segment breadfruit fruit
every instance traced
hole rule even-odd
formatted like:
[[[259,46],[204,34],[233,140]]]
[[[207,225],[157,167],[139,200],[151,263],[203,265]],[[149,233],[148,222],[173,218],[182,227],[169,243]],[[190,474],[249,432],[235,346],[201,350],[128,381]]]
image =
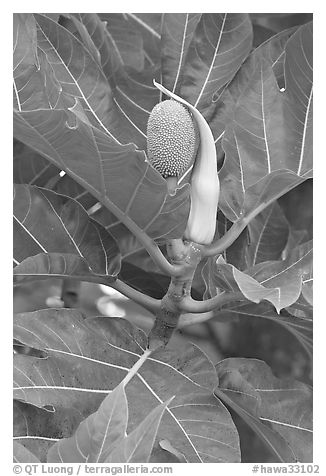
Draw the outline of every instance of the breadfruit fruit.
[[[149,117],[147,128],[147,147],[148,159],[151,164],[164,178],[180,176],[192,162],[195,157],[197,151],[199,138],[195,123],[187,108],[177,101],[171,99],[163,101],[154,106]]]

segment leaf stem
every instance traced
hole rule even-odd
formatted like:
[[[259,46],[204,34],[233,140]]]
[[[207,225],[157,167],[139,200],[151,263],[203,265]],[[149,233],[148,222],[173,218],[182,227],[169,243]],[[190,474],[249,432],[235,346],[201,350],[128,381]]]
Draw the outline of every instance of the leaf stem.
[[[146,235],[148,239],[141,240],[146,250],[160,269],[166,274],[170,276],[178,276],[182,274],[183,270],[183,266],[181,265],[170,264],[160,249],[153,240],[152,240]],[[139,239],[139,236],[136,237]]]
[[[264,201],[260,204],[246,216],[244,216],[235,221],[231,227],[221,238],[214,242],[210,245],[205,246],[202,252],[202,257],[214,256],[220,254],[230,247],[250,222],[254,218],[266,208],[286,193],[288,192],[301,182],[300,180],[297,182],[289,185],[278,193],[274,195],[271,199]]]
[[[190,297],[185,298],[180,304],[180,308],[181,308],[183,312],[196,313],[206,313],[220,308],[224,305],[234,301],[240,301],[247,300],[240,291],[238,292],[224,292],[207,300],[201,301],[197,301]],[[199,322],[204,322],[201,318]]]
[[[230,229],[219,239],[211,244],[206,246],[203,251],[203,255],[207,257],[211,256],[215,256],[220,254],[233,244],[235,240],[239,237],[243,230],[245,229],[249,222],[249,220],[243,218],[235,222],[234,222]]]
[[[209,312],[197,313],[190,313],[182,314],[178,322],[177,329],[182,329],[188,326],[194,325],[196,324],[200,324],[209,320],[215,317],[216,315],[214,311],[207,311]]]
[[[182,266],[170,264],[158,246],[151,237],[138,226],[130,217],[123,213],[121,211],[115,204],[98,196],[99,201],[111,211],[130,231],[135,237],[143,246],[154,261],[161,270],[166,274],[172,276],[176,276],[182,273]]]
[[[128,372],[126,376],[123,380],[124,387],[131,379],[135,376],[140,368],[151,354],[153,350],[147,348],[144,352],[139,358],[133,366]]]
[[[142,306],[150,312],[154,314],[160,309],[161,304],[161,300],[156,299],[141,292],[133,288],[118,278],[114,283],[110,283],[109,286],[115,289],[138,304]]]

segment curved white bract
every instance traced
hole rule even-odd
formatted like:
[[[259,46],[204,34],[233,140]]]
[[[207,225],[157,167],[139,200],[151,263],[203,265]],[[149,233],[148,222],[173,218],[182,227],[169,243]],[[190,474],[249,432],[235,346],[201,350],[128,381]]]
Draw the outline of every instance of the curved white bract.
[[[218,204],[220,188],[217,170],[216,150],[213,135],[208,124],[200,112],[192,105],[180,97],[165,88],[154,80],[154,85],[165,94],[188,107],[197,123],[200,138],[200,142],[197,155],[191,177],[191,206],[187,226],[185,232],[185,238],[200,244],[210,244],[214,237],[216,225],[216,216]]]

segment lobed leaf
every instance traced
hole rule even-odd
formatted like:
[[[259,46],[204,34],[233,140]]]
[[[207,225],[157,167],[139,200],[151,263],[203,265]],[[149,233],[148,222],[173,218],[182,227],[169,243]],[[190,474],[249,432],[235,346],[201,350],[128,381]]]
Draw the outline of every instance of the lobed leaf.
[[[251,271],[252,276],[265,286],[280,288],[280,294],[287,286],[287,281],[291,283],[293,290],[300,281],[300,289],[299,294],[293,302],[294,302],[299,298],[304,278],[311,269],[312,265],[312,240],[311,240],[296,247],[288,257],[288,258],[280,262],[267,264],[262,263],[256,267],[256,270]],[[284,295],[284,300],[291,299],[291,291],[289,296]]]
[[[89,123],[82,123],[75,117],[76,125],[75,129],[67,127],[67,113],[63,111],[49,111],[44,110],[31,112],[24,118],[21,114],[17,119],[16,135],[28,143],[67,172],[107,207],[124,223],[137,229],[139,233],[151,227],[156,235],[163,236],[167,235],[180,236],[185,227],[189,208],[188,188],[184,187],[178,191],[175,197],[167,196],[166,183],[162,177],[143,160],[143,154],[139,153],[131,146],[126,146],[122,149],[118,146],[114,146],[107,135],[91,127]],[[52,127],[57,129],[51,143],[45,137],[46,129]],[[118,163],[120,168],[118,177],[115,173]],[[46,128],[42,127],[46,122]]]
[[[13,176],[13,180],[15,184],[21,184],[34,185],[52,190],[58,193],[72,198],[78,201],[86,210],[92,207],[98,203],[96,199],[80,185],[67,174],[62,174],[62,171],[37,152],[14,138],[14,153]]]
[[[132,138],[129,130],[124,125],[125,118],[115,105],[111,90],[104,74],[87,50],[70,32],[48,18],[36,14],[37,24],[38,55],[43,58],[40,68],[23,61],[15,71],[17,98],[17,105],[14,124],[16,137],[29,145],[66,172],[100,201],[126,225],[140,235],[150,227],[162,236],[181,237],[189,211],[189,200],[187,187],[178,190],[174,198],[168,195],[165,180],[146,162],[144,153],[136,150],[135,145],[121,145],[120,134],[126,131],[125,142],[130,142]],[[24,40],[17,34],[17,44]],[[74,62],[69,61],[74,56]]]
[[[126,133],[130,136],[140,149],[146,149],[146,132],[148,117],[153,107],[159,100],[159,92],[153,87],[152,79],[158,72],[152,68],[147,68],[143,71],[144,56],[143,43],[140,33],[132,27],[130,23],[123,14],[116,14],[100,15],[107,20],[103,21],[95,14],[78,14],[79,22],[74,16],[74,20],[86,29],[88,37],[100,55],[101,66],[110,85],[113,100],[118,110],[125,119],[124,126]],[[130,68],[129,66],[136,66],[136,71]]]
[[[210,121],[210,125],[215,139],[217,154],[221,161],[224,156],[224,152],[221,144],[228,123],[233,120],[233,111],[236,107],[238,100],[245,89],[251,83],[251,79],[253,72],[262,58],[266,59],[271,65],[279,87],[280,88],[285,86],[284,74],[285,46],[290,36],[296,31],[296,27],[294,27],[274,35],[252,51],[241,66],[232,80],[226,88],[222,92],[217,102],[214,113]],[[255,25],[253,27],[255,31]]]
[[[290,308],[286,308],[287,313],[283,310],[281,314],[277,314],[270,304],[266,302],[262,302],[257,305],[252,303],[237,303],[222,311],[225,318],[235,316],[255,317],[269,320],[281,326],[293,335],[303,347],[312,361],[313,353],[313,323],[311,317],[305,316],[292,316],[290,309],[298,303],[294,303]],[[219,313],[217,313],[215,317],[219,317]]]
[[[182,462],[182,463],[186,462],[186,461],[183,454],[177,451],[171,444],[168,440],[161,440],[159,443],[160,447],[164,450],[170,455],[175,458],[175,462]],[[174,462],[174,460],[171,461]]]
[[[144,159],[143,153],[137,152],[133,146],[123,146],[115,145],[106,134],[84,122],[73,113],[77,124],[75,129],[67,128],[67,113],[63,111],[53,111],[40,110],[29,112],[27,116],[20,114],[15,118],[17,122],[16,136],[32,146],[71,176],[93,195],[106,207],[124,224],[134,232],[141,236],[145,232],[155,237],[180,237],[186,225],[189,209],[189,191],[187,187],[180,188],[173,197],[168,195],[165,181]],[[53,129],[54,133],[52,137],[47,136],[47,131]]]
[[[119,246],[122,259],[127,255],[135,253],[140,250],[144,250],[143,246],[138,241],[125,225],[124,225],[106,208],[98,202],[95,198],[73,179],[68,175],[66,174],[58,179],[51,189],[60,194],[68,196],[78,201],[86,209],[89,216],[104,227],[113,237],[119,244]]]
[[[309,234],[307,229],[301,229],[297,230],[297,229],[291,227],[289,230],[289,233],[287,242],[282,253],[282,258],[285,259],[290,255],[293,250],[293,249],[302,244],[308,240],[308,236]]]
[[[276,456],[276,461],[289,462],[312,462],[312,389],[307,385],[292,379],[281,379],[274,377],[271,370],[265,362],[254,359],[230,358],[222,361],[217,364],[216,368],[219,379],[219,383],[214,393],[226,403],[243,418]]]
[[[143,40],[143,43],[145,59],[147,65],[154,66],[158,64],[160,60],[160,52],[161,30],[162,16],[165,14],[159,13],[125,13],[124,18],[129,22],[131,30],[136,30],[141,36]],[[100,14],[101,18],[106,14]]]
[[[280,206],[276,200],[275,202],[265,209],[248,224],[249,242],[246,252],[246,262],[248,267],[250,267],[265,261],[281,260],[283,250],[285,249],[288,240],[290,229],[289,224]]]
[[[50,448],[47,459],[47,463],[102,463],[106,461],[108,453],[112,451],[117,444],[120,445],[125,436],[128,419],[128,407],[127,400],[123,383],[115,388],[103,401],[98,410],[90,415],[80,423],[74,434],[69,438],[61,439]]]
[[[34,437],[60,438],[72,436],[81,421],[96,411],[106,395],[116,387],[143,353],[147,343],[146,335],[123,319],[93,318],[85,319],[78,311],[65,309],[60,310],[50,309],[15,316],[14,337],[23,344],[46,352],[46,358],[15,354],[15,399],[41,409],[49,424],[43,427],[41,418],[38,426],[32,425]],[[222,404],[213,397],[212,391],[216,383],[216,374],[213,366],[197,347],[189,344],[180,352],[167,350],[159,351],[148,358],[136,375],[126,386],[129,410],[128,434],[132,432],[147,415],[152,408],[171,398],[171,388],[175,397],[169,405],[162,419],[156,440],[166,439],[175,442],[176,450],[184,454],[187,462],[208,462],[239,461],[239,445],[237,432],[230,416]]]
[[[250,16],[254,24],[262,25],[275,31],[276,32],[295,26],[299,26],[307,22],[311,21],[313,17],[313,13],[251,13]]]
[[[56,181],[50,189],[61,195],[64,195],[71,198],[75,200],[83,206],[86,210],[89,216],[94,219],[94,212],[100,205],[96,198],[89,193],[86,189],[68,175],[66,173]],[[109,215],[110,213],[108,210],[107,212]],[[97,221],[101,224],[97,219]]]
[[[40,460],[30,451],[27,448],[17,441],[13,441],[13,462],[16,463],[40,463]]]
[[[193,40],[201,14],[195,13],[165,13],[163,16],[161,38],[161,82],[171,93],[179,94],[180,87],[183,81],[183,76],[186,65],[186,59],[190,45]]]
[[[145,55],[143,38],[139,31],[132,27],[125,14],[112,13],[110,14],[100,14],[106,26],[106,35],[111,39],[113,47],[118,54],[124,67],[130,67],[138,71],[142,71],[145,66]],[[83,19],[84,23],[87,14],[83,14]]]
[[[312,50],[311,25],[307,24],[296,31],[286,43],[284,64],[286,88],[285,93],[280,92],[271,62],[259,55],[255,62],[248,62],[247,70],[250,80],[246,79],[231,113],[231,118],[226,127],[222,144],[226,154],[224,164],[220,172],[222,187],[220,206],[224,214],[233,221],[271,203],[275,199],[311,176],[312,161],[311,146],[312,128],[311,117],[312,78],[311,64],[312,60]],[[297,77],[298,87],[291,80],[292,73]],[[293,64],[298,59],[298,70]]]
[[[286,57],[284,66],[285,70],[285,99],[284,110],[285,120],[288,127],[289,137],[289,145],[288,150],[291,157],[295,157],[296,168],[295,168],[297,175],[304,176],[309,176],[312,168],[312,118],[313,72],[312,68],[313,58],[313,39],[312,22],[310,22],[299,28],[288,41],[285,50]]]
[[[130,142],[130,135],[123,137],[124,131],[123,125],[125,120],[114,105],[109,85],[103,72],[98,64],[83,44],[79,42],[72,33],[47,17],[35,14],[35,20],[37,44],[37,53],[40,67],[23,71],[26,59],[19,64],[19,69],[14,71],[14,76],[17,87],[18,111],[31,111],[41,107],[36,87],[35,76],[42,87],[42,98],[46,109],[62,109],[75,106],[76,98],[80,101],[89,121],[96,125],[110,135],[116,143],[125,142]],[[22,39],[18,34],[17,45],[21,43]]]
[[[128,121],[128,127],[133,130],[133,135],[137,136],[135,141],[139,149],[147,150],[147,123],[152,109],[159,101],[160,95],[159,91],[153,87],[153,78],[159,78],[160,73],[157,68],[149,68],[140,72],[128,70],[116,76],[116,80],[117,84],[113,90],[114,100],[118,108]]]
[[[106,459],[106,462],[113,463],[120,463],[124,462],[133,463],[147,463],[149,462],[159,426],[163,415],[166,409],[168,404],[172,401],[173,397],[166,402],[162,403],[152,410],[140,424],[116,446]]]
[[[215,107],[215,103],[223,89],[231,80],[250,51],[252,40],[252,26],[248,15],[240,13],[203,13],[201,17],[190,44],[183,70],[183,79],[179,95],[196,107],[208,120]]]
[[[120,257],[119,250],[115,241],[103,227],[89,217],[84,209],[74,200],[64,196],[48,190],[26,185],[16,185],[14,189],[14,260],[17,265],[14,270],[14,275],[18,281],[24,280],[35,277],[47,278],[52,276],[61,277],[71,277],[82,280],[96,280],[107,282],[114,279],[120,269]]]
[[[24,144],[14,139],[13,156],[14,160],[13,165],[13,179],[14,183],[21,184],[35,185],[41,187],[45,187],[55,179],[59,179],[60,170],[39,154]]]
[[[57,438],[49,437],[36,437],[34,436],[37,432],[46,434],[50,432],[55,426],[52,422],[55,416],[52,412],[40,409],[32,405],[21,402],[18,400],[14,400],[13,405],[13,432],[15,441],[21,444],[33,454],[42,462],[46,462],[48,450],[56,441],[64,435],[67,430],[64,424],[61,429],[61,432]]]
[[[101,57],[100,53],[95,44],[91,36],[82,21],[82,15],[77,13],[78,14],[68,14],[60,15],[59,24],[70,32],[83,44],[90,54],[95,62],[100,66],[101,64]],[[95,14],[89,14],[90,19],[97,16]],[[97,28],[93,28],[93,34],[95,29]]]
[[[279,88],[285,87],[284,69],[285,55],[285,48],[289,39],[296,31],[298,27],[293,27],[278,33],[268,39],[252,51],[227,88],[222,95],[221,100],[224,106],[221,111],[224,122],[232,118],[232,110],[237,104],[239,99],[252,80],[252,75],[256,68],[264,58],[271,65],[278,84]]]
[[[278,313],[283,308],[287,307],[296,302],[301,293],[303,277],[311,265],[312,255],[312,242],[307,242],[294,249],[290,256],[286,259],[281,261],[275,261],[263,262],[243,272],[232,265],[226,263],[221,256],[217,259],[215,267],[212,272],[213,285],[218,288],[228,291],[238,292],[240,290],[245,297],[250,300],[257,303],[265,299],[272,303],[275,307]]]

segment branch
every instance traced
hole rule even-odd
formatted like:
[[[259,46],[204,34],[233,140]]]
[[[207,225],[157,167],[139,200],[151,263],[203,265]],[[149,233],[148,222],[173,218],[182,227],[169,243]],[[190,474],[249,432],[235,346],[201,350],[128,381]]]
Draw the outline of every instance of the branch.
[[[152,258],[158,267],[166,274],[170,276],[178,276],[182,274],[183,270],[183,265],[176,265],[169,263],[167,259],[153,240],[148,237],[148,240],[144,239],[142,243],[148,253]],[[137,236],[138,240],[140,238]]]
[[[154,314],[160,309],[161,305],[161,300],[156,299],[149,296],[133,288],[119,279],[118,279],[113,283],[107,284],[111,287],[115,289],[121,293],[146,309],[150,312]]]
[[[182,329],[188,326],[202,323],[207,321],[215,317],[215,315],[216,315],[214,311],[210,311],[208,312],[204,312],[199,314],[195,313],[192,313],[182,314],[179,319],[177,327],[178,329]]]
[[[208,257],[209,256],[215,256],[220,254],[233,244],[235,240],[239,237],[242,232],[246,227],[249,221],[243,218],[234,223],[228,231],[218,240],[210,245],[206,246],[203,251],[203,255]]]
[[[205,312],[216,310],[216,308],[220,308],[224,305],[231,302],[236,301],[240,301],[247,300],[240,291],[238,292],[224,292],[207,300],[201,301],[197,301],[190,297],[185,298],[180,304],[180,308],[183,312],[196,313],[207,313]]]
[[[257,208],[250,212],[248,215],[238,219],[225,234],[220,239],[205,247],[202,252],[203,256],[214,256],[220,254],[224,251],[230,246],[231,246],[250,222],[254,218],[266,208],[274,202],[283,195],[289,191],[300,182],[290,185],[271,198],[271,199],[261,203]]]

